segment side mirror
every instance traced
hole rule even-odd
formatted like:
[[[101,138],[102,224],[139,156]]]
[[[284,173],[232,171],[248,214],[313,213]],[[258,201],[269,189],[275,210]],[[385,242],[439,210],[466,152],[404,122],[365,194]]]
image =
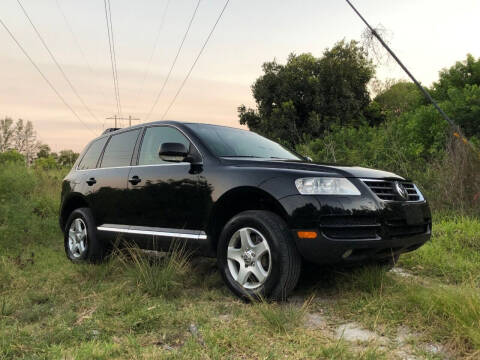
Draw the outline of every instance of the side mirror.
[[[306,158],[308,162],[313,162],[313,159],[311,157],[307,156],[304,157]]]
[[[184,161],[187,156],[189,152],[185,145],[181,143],[163,143],[160,148],[159,153],[160,158],[164,161],[171,162],[180,162]]]

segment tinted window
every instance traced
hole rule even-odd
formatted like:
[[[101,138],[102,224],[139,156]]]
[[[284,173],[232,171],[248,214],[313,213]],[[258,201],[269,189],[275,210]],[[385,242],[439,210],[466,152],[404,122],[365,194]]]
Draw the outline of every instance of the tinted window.
[[[276,159],[303,160],[301,157],[288,150],[284,147],[277,143],[252,132],[244,130],[220,126],[201,124],[187,124],[202,140],[207,147],[216,155],[220,157],[242,157]]]
[[[101,167],[107,167],[130,166],[131,160],[136,142],[138,136],[139,130],[134,130],[115,135],[113,135],[107,145],[102,160]]]
[[[191,142],[178,130],[172,127],[160,126],[156,127],[147,128],[143,139],[139,159],[139,165],[146,165],[164,163],[164,162],[159,156],[159,151],[162,144],[172,142],[184,144],[188,150]]]
[[[105,137],[92,142],[92,143],[86,152],[78,166],[79,170],[91,169],[96,167],[97,162],[105,144],[109,137]]]

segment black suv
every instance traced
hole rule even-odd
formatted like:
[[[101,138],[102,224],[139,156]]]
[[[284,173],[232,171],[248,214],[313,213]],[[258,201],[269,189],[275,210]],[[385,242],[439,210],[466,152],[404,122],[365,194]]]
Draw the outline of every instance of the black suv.
[[[394,263],[400,254],[417,249],[431,237],[431,215],[428,204],[414,183],[392,173],[357,167],[347,167],[316,164],[276,143],[249,131],[214,125],[164,121],[150,123],[105,133],[87,146],[63,182],[60,225],[65,235],[65,252],[72,261],[99,262],[107,255],[113,241],[121,235],[130,239],[144,249],[168,250],[173,241],[184,240],[187,247],[204,255],[217,257],[220,271],[226,283],[240,297],[261,296],[272,298],[285,298],[298,282],[302,260],[319,264]]]

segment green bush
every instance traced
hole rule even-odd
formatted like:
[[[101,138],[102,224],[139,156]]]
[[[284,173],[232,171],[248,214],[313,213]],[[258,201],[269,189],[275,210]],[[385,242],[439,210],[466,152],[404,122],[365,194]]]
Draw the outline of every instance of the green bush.
[[[37,158],[35,161],[35,167],[39,169],[46,170],[48,170],[57,169],[59,166],[56,160],[53,156],[49,155],[48,157],[41,158]]]
[[[33,170],[27,168],[22,164],[8,162],[10,163],[5,164],[0,167],[0,200],[6,201],[7,199],[12,202],[16,198],[25,197],[32,193],[37,183],[37,179],[33,171]]]
[[[62,172],[58,170],[51,170],[45,171],[34,168],[27,168],[24,164],[14,163],[9,163],[0,167],[0,243],[7,248],[24,248],[28,244],[36,242],[53,245],[50,241],[51,238],[59,235],[58,220],[58,212],[61,187]]]
[[[21,154],[15,150],[12,150],[4,152],[0,152],[0,164],[15,163],[20,163],[24,164],[25,162],[25,157]]]

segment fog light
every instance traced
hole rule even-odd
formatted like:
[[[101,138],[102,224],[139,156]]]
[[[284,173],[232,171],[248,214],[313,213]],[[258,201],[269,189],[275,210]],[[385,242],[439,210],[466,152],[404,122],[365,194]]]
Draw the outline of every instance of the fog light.
[[[317,232],[313,231],[298,231],[297,234],[299,238],[306,239],[313,239],[317,238]]]
[[[343,259],[345,259],[349,257],[352,253],[353,251],[352,249],[348,249],[342,256]]]

